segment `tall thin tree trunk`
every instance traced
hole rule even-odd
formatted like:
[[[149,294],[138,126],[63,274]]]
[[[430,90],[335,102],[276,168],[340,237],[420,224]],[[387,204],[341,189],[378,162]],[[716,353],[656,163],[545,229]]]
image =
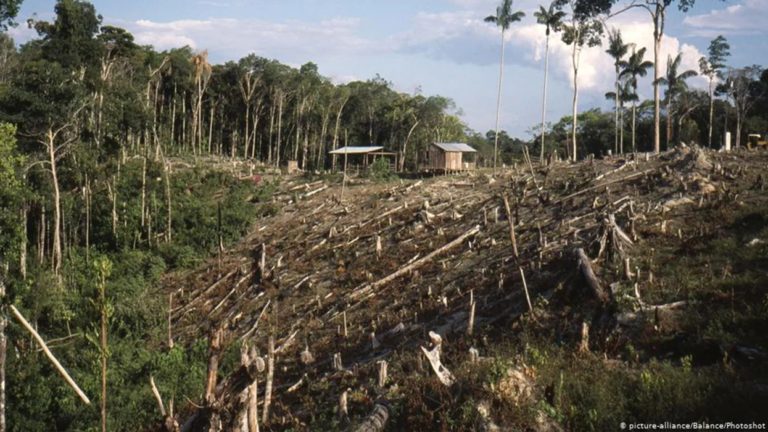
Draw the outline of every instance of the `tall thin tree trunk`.
[[[208,155],[212,154],[213,131],[214,126],[215,114],[215,103],[212,102],[211,105],[209,120],[208,143],[207,148],[208,146]]]
[[[38,264],[41,265],[43,264],[45,257],[45,251],[47,247],[46,236],[47,231],[46,210],[45,206],[41,204],[40,209],[40,216],[38,228],[38,247],[37,254]]]
[[[199,77],[196,79],[197,83],[197,93],[194,97],[194,106],[192,107],[191,138],[191,143],[192,151],[193,155],[198,155],[197,149],[198,123],[199,116],[200,112],[201,84],[201,78]]]
[[[276,108],[273,102],[270,106],[270,112],[269,133],[267,155],[267,161],[268,165],[272,165],[273,152],[274,132],[275,116],[275,112]]]
[[[147,175],[147,158],[145,154],[142,159],[142,166],[141,201],[141,227],[144,228],[146,223],[146,197]]]
[[[162,103],[158,104],[160,82],[156,82],[155,85],[153,105],[153,121],[152,125],[153,133],[153,139],[155,147],[155,160],[159,159],[160,148],[161,144],[161,140],[159,139],[159,135],[157,123],[158,113],[158,105],[162,108]]]
[[[280,162],[280,155],[282,135],[282,127],[283,105],[284,97],[281,92],[278,101],[278,111],[277,134],[277,140],[275,154],[275,166],[279,168]]]
[[[571,133],[572,137],[572,160],[577,162],[577,143],[578,105],[577,107],[578,99],[578,81],[579,55],[578,43],[574,40],[573,44],[572,59],[572,64],[574,75],[573,83],[574,85],[572,105],[572,129]]]
[[[49,128],[47,135],[48,152],[50,168],[53,186],[54,202],[53,235],[52,266],[54,273],[58,275],[61,266],[62,256],[61,229],[61,202],[60,191],[57,172],[57,164],[55,154],[55,136],[52,130]]]
[[[614,152],[618,154],[619,152],[619,97],[620,90],[619,77],[620,71],[617,63],[615,69],[616,74],[615,87],[615,141]]]
[[[340,105],[336,115],[334,131],[332,146],[332,150],[336,150],[338,147],[340,127],[341,117],[345,106],[349,98],[344,98]],[[335,171],[336,167],[336,158],[335,154],[332,158],[332,170]]]
[[[501,38],[500,69],[499,76],[497,97],[495,129],[494,146],[494,156],[493,173],[496,174],[497,167],[499,134],[500,116],[501,100],[503,80],[505,50],[505,32],[502,27]]]
[[[249,132],[250,112],[250,103],[246,103],[246,110],[244,120],[245,124],[244,125],[244,158],[247,158],[249,153],[250,131]]]
[[[623,102],[620,108],[620,132],[619,149],[619,153],[622,154],[624,153],[624,113]]]
[[[256,159],[260,154],[260,141],[257,143],[258,128],[260,119],[261,104],[257,104],[257,106],[253,114],[252,120],[253,128],[251,134],[251,159]]]
[[[85,243],[86,263],[89,263],[90,253],[90,242],[91,220],[91,195],[90,182],[86,174],[86,182],[84,190],[84,198],[86,222],[85,233]]]
[[[106,272],[102,269],[100,285],[100,300],[101,312],[100,321],[101,373],[101,428],[102,432],[107,432],[107,356],[108,352],[107,329],[106,276]]]
[[[5,330],[7,325],[7,320],[5,312],[5,306],[0,306],[0,432],[6,432],[6,418],[5,414],[6,410],[6,359],[7,339]],[[5,288],[3,271],[2,267],[2,263],[0,263],[0,304],[5,305],[5,300],[6,288]]]
[[[322,116],[321,127],[316,159],[315,163],[315,167],[323,170],[325,169],[325,149],[327,142],[328,125],[330,118],[330,114],[331,108],[330,103],[325,109]]]
[[[187,107],[186,97],[187,95],[185,90],[182,100],[182,129],[181,134],[182,148],[185,152],[188,148],[187,129],[187,120],[186,105]]]
[[[177,99],[176,94],[177,96],[177,88],[175,83],[174,86],[174,91],[172,99],[172,106],[170,122],[170,140],[172,151],[175,150],[175,125],[176,119]]]
[[[545,68],[542,107],[541,137],[540,162],[543,164],[545,153],[545,142],[546,130],[545,126],[546,116],[547,96],[548,88],[548,63],[549,41],[549,31],[548,29],[545,45]]]
[[[653,84],[654,88],[654,151],[657,155],[660,151],[660,85],[659,80],[661,76],[660,63],[661,39],[662,35],[659,20],[663,20],[663,17],[657,7],[657,11],[654,17],[654,80]]]
[[[667,149],[670,149],[672,147],[673,135],[673,105],[672,98],[670,95],[669,99],[670,99],[667,103],[667,113],[666,135]]]
[[[632,113],[632,144],[633,152],[637,152],[636,141],[636,104],[637,103],[633,102]]]
[[[21,236],[19,250],[19,270],[22,280],[26,281],[27,277],[27,259],[28,237],[28,213],[29,209],[26,200],[20,209],[22,233]],[[25,174],[24,178],[26,178]]]
[[[713,125],[714,103],[713,84],[713,80],[714,79],[710,78],[709,87],[709,98],[710,102],[709,107],[709,116],[708,139],[708,147],[713,149],[713,140],[712,142],[713,134]]]
[[[416,128],[420,124],[420,120],[417,120],[410,129],[408,133],[404,142],[403,149],[403,153],[401,158],[399,162],[400,162],[399,171],[404,171],[404,167],[407,156],[407,147],[411,137]]]

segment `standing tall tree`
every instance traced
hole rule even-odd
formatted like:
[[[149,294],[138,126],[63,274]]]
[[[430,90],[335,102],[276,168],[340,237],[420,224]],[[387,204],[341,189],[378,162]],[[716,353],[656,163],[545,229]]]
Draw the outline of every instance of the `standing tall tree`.
[[[198,154],[202,149],[202,114],[203,96],[209,83],[212,72],[212,68],[210,64],[207,60],[208,54],[206,50],[192,57],[192,63],[194,68],[195,96],[193,111],[192,130],[192,146],[193,154]]]
[[[249,130],[250,113],[253,96],[257,90],[257,86],[261,78],[253,69],[246,69],[242,74],[238,82],[241,95],[245,106],[244,121],[244,157],[247,159],[248,155],[250,138],[251,134],[255,134],[255,130]]]
[[[609,35],[609,48],[605,51],[614,59],[615,75],[615,88],[614,95],[615,111],[614,115],[615,119],[615,138],[614,153],[623,153],[623,146],[620,147],[619,136],[619,121],[620,99],[621,94],[620,87],[620,81],[621,63],[623,59],[627,54],[631,44],[625,44],[622,38],[620,29],[613,29]]]
[[[639,7],[644,9],[650,14],[654,27],[653,37],[654,35],[654,79],[653,83],[654,89],[654,150],[656,154],[660,151],[660,106],[661,102],[660,91],[661,66],[660,61],[662,39],[664,35],[666,16],[669,6],[673,4],[676,0],[632,0],[628,7],[623,10],[635,7]],[[678,4],[678,9],[683,12],[687,12],[695,4],[696,0],[677,0]]]
[[[572,161],[577,161],[577,137],[578,115],[578,73],[580,64],[581,52],[585,46],[592,47],[600,45],[603,28],[602,22],[597,18],[600,14],[605,13],[610,9],[610,3],[596,2],[589,2],[582,0],[556,0],[556,7],[561,10],[565,7],[569,7],[569,22],[563,25],[563,42],[571,46],[571,61],[573,77],[572,121],[571,136],[571,157]]]
[[[100,406],[101,428],[101,432],[107,432],[107,362],[109,357],[108,334],[108,329],[109,321],[114,309],[107,299],[106,287],[106,279],[110,276],[112,269],[112,263],[107,257],[101,257],[93,263],[94,267],[98,274],[97,289],[98,297],[94,303],[97,306],[100,319],[100,323],[98,332],[99,340],[98,344],[101,373],[101,395]]]
[[[714,101],[716,82],[723,79],[723,70],[725,67],[725,60],[730,54],[730,46],[724,36],[720,35],[711,41],[708,50],[708,57],[700,57],[699,64],[700,73],[708,78],[709,84],[708,92],[709,96],[709,114],[708,137],[708,146],[711,148],[713,144],[712,140],[713,130],[714,108]]]
[[[634,92],[628,79],[625,78],[620,80],[618,100],[619,106],[618,113],[619,111],[619,147],[623,153],[624,143],[624,107],[626,102],[637,101],[637,96]],[[613,101],[616,100],[616,92],[609,92],[605,94],[606,99]]]
[[[667,146],[669,147],[672,141],[673,135],[673,122],[675,107],[675,103],[678,95],[687,90],[686,80],[697,75],[697,71],[688,70],[678,73],[682,58],[682,53],[679,53],[673,58],[669,56],[667,62],[666,75],[660,79],[660,84],[666,86],[665,98],[665,102],[667,114],[667,131],[666,135]]]
[[[757,100],[758,100],[766,93],[765,84],[760,81],[763,70],[759,65],[755,65],[737,69],[730,69],[726,81],[722,84],[718,90],[726,94],[733,101],[736,117],[735,147],[739,147],[741,142],[742,128],[745,119]]]
[[[628,60],[621,63],[623,69],[619,77],[626,78],[631,86],[634,97],[632,99],[632,146],[633,152],[637,151],[636,140],[636,114],[637,102],[639,98],[637,95],[638,77],[642,77],[647,75],[647,71],[653,66],[652,62],[643,59],[647,48],[642,48],[639,50],[633,51]]]
[[[561,26],[563,18],[565,17],[565,13],[556,9],[554,2],[550,4],[548,10],[540,5],[538,11],[534,13],[538,23],[545,26],[546,41],[545,44],[545,57],[544,80],[542,106],[541,140],[540,161],[544,161],[546,128],[545,129],[548,80],[548,66],[549,42],[551,31],[558,32]]]
[[[496,119],[494,147],[494,173],[496,172],[498,153],[498,142],[500,115],[502,88],[504,68],[505,46],[505,34],[513,22],[519,21],[526,15],[521,11],[512,12],[513,0],[502,0],[501,4],[497,7],[496,14],[485,18],[485,22],[494,23],[501,29],[501,40],[500,67],[498,87],[496,113]]]

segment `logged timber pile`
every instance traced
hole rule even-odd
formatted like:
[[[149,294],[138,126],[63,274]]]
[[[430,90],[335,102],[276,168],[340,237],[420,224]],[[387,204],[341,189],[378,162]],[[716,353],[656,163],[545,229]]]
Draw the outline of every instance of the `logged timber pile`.
[[[654,157],[645,155],[542,166],[526,162],[492,177],[479,173],[384,184],[364,183],[349,187],[340,201],[339,188],[320,181],[293,180],[280,185],[278,214],[260,221],[239,245],[193,273],[165,280],[173,300],[169,321],[172,343],[189,344],[202,337],[210,337],[209,379],[199,407],[177,413],[181,431],[306,429],[319,420],[318,412],[335,412],[334,425],[352,430],[382,430],[392,414],[389,407],[414,376],[431,378],[440,386],[457,386],[454,370],[482,360],[486,347],[507,338],[524,324],[559,331],[564,343],[576,350],[609,352],[619,341],[661,315],[692,307],[676,293],[654,284],[653,274],[663,265],[648,245],[662,243],[671,248],[710,233],[710,227],[684,221],[716,218],[720,210],[766,203],[764,167],[768,160],[764,153],[717,153],[683,147]],[[224,348],[242,346],[240,367],[225,377],[217,369]],[[482,402],[475,407],[486,428],[493,429],[493,412]]]

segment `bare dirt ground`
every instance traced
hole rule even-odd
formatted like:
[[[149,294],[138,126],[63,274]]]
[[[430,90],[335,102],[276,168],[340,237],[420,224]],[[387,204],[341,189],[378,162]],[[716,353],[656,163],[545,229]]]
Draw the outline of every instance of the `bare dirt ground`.
[[[259,411],[264,409],[267,372],[260,367],[268,352],[269,338],[274,338],[274,379],[267,430],[312,429],[315,424],[357,425],[382,401],[396,399],[417,377],[438,380],[419,347],[431,348],[430,331],[441,337],[441,363],[450,370],[470,362],[469,349],[475,348],[480,356],[526,324],[555,332],[575,350],[593,350],[613,359],[626,341],[639,339],[649,324],[669,334],[676,333],[675,312],[689,307],[681,293],[659,279],[667,260],[701,238],[715,236],[725,222],[721,214],[766,205],[768,153],[740,151],[728,154],[686,148],[661,154],[549,165],[520,164],[495,176],[479,173],[377,183],[356,179],[341,192],[341,185],[321,179],[284,178],[274,198],[275,215],[257,220],[251,233],[234,247],[194,271],[166,279],[165,289],[174,296],[171,321],[175,343],[186,344],[218,334],[222,342],[214,357],[235,344],[243,345],[243,366],[227,377],[221,375],[203,408],[183,411],[178,420],[184,430],[239,430],[247,412],[247,387],[257,379]],[[592,282],[575,252],[582,248],[597,278]],[[381,360],[389,362],[388,378],[382,388],[377,381]],[[472,336],[467,333],[471,309],[475,310]],[[507,198],[513,224],[504,207]],[[644,323],[650,312],[654,323]]]

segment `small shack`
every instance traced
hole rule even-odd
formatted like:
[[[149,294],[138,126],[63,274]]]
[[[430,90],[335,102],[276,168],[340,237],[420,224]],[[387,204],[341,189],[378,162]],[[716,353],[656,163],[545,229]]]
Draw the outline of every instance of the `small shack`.
[[[397,155],[396,153],[382,151],[385,149],[381,146],[345,146],[328,152],[335,157],[336,155],[344,155],[344,168],[346,169],[348,159],[354,168],[367,167],[379,157],[390,157],[396,159]]]
[[[470,146],[464,143],[432,143],[428,152],[428,161],[426,169],[432,171],[446,172],[471,170],[475,169],[476,163],[474,159],[474,155],[477,151]],[[465,153],[467,156],[465,161]]]

